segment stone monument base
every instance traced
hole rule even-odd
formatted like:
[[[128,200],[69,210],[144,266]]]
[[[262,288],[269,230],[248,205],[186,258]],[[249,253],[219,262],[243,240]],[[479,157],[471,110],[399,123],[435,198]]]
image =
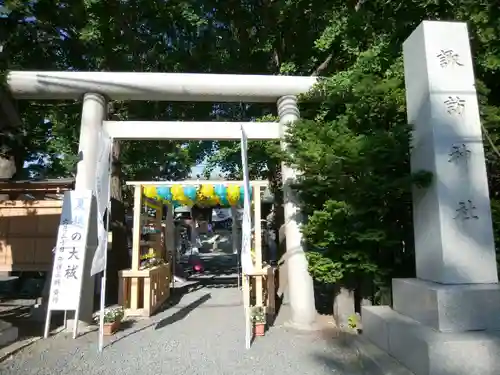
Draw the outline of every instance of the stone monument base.
[[[488,284],[441,284],[414,278],[392,279],[393,310],[437,331],[453,333],[471,331],[500,331],[500,284],[496,283]]]
[[[7,322],[0,320],[0,347],[4,346],[13,342],[17,340],[18,336],[18,328]]]
[[[388,306],[368,306],[362,308],[363,335],[400,362],[416,375],[495,375],[500,374],[500,331],[472,331],[460,333],[447,333],[439,332],[395,311]]]

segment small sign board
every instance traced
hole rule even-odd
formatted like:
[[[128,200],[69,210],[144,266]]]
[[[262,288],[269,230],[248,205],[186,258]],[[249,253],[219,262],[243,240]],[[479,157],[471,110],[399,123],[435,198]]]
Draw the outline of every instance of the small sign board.
[[[56,246],[54,250],[54,258],[45,332],[47,338],[50,321],[51,311],[75,311],[75,320],[77,320],[79,311],[86,251],[87,246],[92,205],[92,190],[87,190],[65,192]]]

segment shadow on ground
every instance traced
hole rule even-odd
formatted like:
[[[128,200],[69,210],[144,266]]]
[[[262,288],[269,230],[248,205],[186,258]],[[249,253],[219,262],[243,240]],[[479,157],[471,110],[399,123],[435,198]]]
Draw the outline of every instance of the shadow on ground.
[[[0,320],[7,322],[18,328],[18,341],[22,341],[41,336],[43,335],[45,316],[40,316],[35,319],[33,315],[34,308],[41,298],[45,274],[26,272],[13,277],[4,278],[0,280]],[[59,328],[63,323],[63,312],[55,312],[52,314],[51,329]]]
[[[211,293],[207,293],[199,298],[197,300],[182,308],[178,311],[171,315],[163,319],[155,325],[155,330],[163,329],[162,328],[181,320],[185,318],[188,314],[211,298]]]

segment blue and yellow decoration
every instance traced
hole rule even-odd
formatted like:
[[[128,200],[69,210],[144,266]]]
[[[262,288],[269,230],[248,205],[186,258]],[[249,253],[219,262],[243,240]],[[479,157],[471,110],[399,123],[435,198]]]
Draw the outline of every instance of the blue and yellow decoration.
[[[144,196],[152,200],[161,201],[167,204],[173,204],[174,207],[183,206],[191,207],[197,205],[204,207],[214,206],[218,204],[225,207],[243,205],[244,201],[244,187],[236,184],[227,184],[229,185],[219,184],[215,185],[211,184],[189,185],[183,186],[181,183],[170,186],[145,186],[143,190]],[[252,189],[250,186],[250,197],[252,193]]]
[[[240,194],[239,203],[242,207],[244,203],[244,186],[240,186],[239,188],[240,190]],[[252,186],[250,186],[249,188],[250,201],[252,201]]]
[[[156,193],[158,197],[164,201],[169,202],[173,201],[172,200],[172,195],[171,188],[166,186],[159,186],[157,187],[156,188]]]
[[[143,190],[144,196],[148,197],[146,198],[154,199],[158,200],[159,198],[157,194],[157,191],[155,186],[149,185],[147,186],[145,186]]]
[[[220,204],[222,206],[230,206],[229,202],[227,199],[227,190],[225,185],[220,184],[215,186],[214,190],[218,204]]]
[[[227,187],[226,192],[226,196],[227,200],[231,206],[235,206],[238,204],[240,197],[240,187],[237,185],[231,185]]]

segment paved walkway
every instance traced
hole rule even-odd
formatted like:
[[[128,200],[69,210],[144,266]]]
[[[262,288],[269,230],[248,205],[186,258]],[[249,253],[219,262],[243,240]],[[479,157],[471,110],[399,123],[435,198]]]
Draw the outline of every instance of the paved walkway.
[[[264,337],[256,339],[251,349],[247,351],[244,346],[244,323],[240,292],[235,288],[204,287],[184,295],[177,305],[172,307],[150,319],[141,320],[111,338],[107,339],[107,346],[101,355],[97,350],[97,332],[90,332],[73,341],[69,334],[59,334],[48,339],[39,341],[0,364],[0,375],[50,375],[54,374],[65,375],[158,375],[162,374],[185,375],[272,375],[329,374],[348,375],[383,374],[366,365],[364,358],[342,339],[329,332],[304,334],[285,328],[280,322],[286,314],[286,306],[282,311],[281,317]]]

